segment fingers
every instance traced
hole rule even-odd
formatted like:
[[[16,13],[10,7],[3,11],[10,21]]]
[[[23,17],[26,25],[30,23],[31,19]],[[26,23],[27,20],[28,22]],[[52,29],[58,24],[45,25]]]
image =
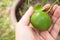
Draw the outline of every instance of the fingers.
[[[53,23],[57,22],[55,21],[60,17],[60,13],[59,9],[60,11],[60,6],[58,6],[54,13],[52,17]]]
[[[56,3],[50,12],[51,14],[52,15],[53,15],[58,6]]]
[[[60,26],[60,17],[57,22],[57,24],[59,24]],[[59,25],[59,29],[60,31],[60,27]]]
[[[53,16],[60,17],[60,7],[59,5],[55,12]]]
[[[58,6],[56,3],[51,10],[50,9],[49,15],[52,16],[57,8]],[[46,4],[43,8],[42,10],[48,11],[51,6],[50,4]]]
[[[40,32],[40,35],[46,40],[54,40],[52,36],[50,35],[48,31],[43,31],[45,32]]]
[[[23,14],[23,16],[19,22],[21,25],[28,25],[29,23],[30,17],[33,13],[33,7],[31,6],[27,11],[25,14],[24,16]]]
[[[59,28],[60,24],[59,26],[60,20],[59,16],[60,18],[60,13],[59,9],[60,11],[60,6],[58,6],[55,10],[55,11],[52,17],[53,25],[55,25],[51,27],[52,29],[50,31],[51,34],[54,38],[55,40],[57,37],[59,32]],[[58,20],[58,18],[59,18],[59,19]]]
[[[49,10],[48,8],[47,13],[49,11],[49,13],[50,17],[52,17],[54,13],[58,6],[57,4],[55,5],[54,5],[52,9],[50,11]]]
[[[46,4],[43,8],[43,10],[48,10],[49,9],[51,5],[50,4]]]
[[[53,14],[57,8],[58,6],[56,3],[51,10],[50,13],[52,16]],[[42,10],[47,10],[48,11],[51,6],[50,4],[46,4],[43,8]]]
[[[50,33],[51,33],[51,35],[55,38],[53,39],[57,39],[58,34],[59,32],[60,22],[60,18],[59,18],[52,29]]]
[[[55,6],[56,8],[54,13],[52,17],[52,25],[49,30],[50,33],[50,31],[57,20],[58,19],[60,15],[60,10],[59,12],[60,7],[56,5]],[[59,16],[57,16],[58,14]],[[53,9],[54,11],[54,8]],[[56,14],[57,14],[57,15],[56,16]]]

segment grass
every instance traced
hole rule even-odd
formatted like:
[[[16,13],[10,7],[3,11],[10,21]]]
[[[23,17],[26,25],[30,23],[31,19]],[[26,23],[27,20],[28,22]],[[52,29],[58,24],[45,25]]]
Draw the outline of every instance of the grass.
[[[9,16],[6,10],[8,6],[10,6],[13,2],[13,0],[0,0],[0,40],[15,40],[15,31],[12,31],[10,28],[10,21]]]

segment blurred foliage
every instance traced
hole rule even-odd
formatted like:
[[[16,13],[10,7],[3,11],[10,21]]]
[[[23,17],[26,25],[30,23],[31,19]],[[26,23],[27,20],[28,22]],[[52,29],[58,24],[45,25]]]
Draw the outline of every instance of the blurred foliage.
[[[10,23],[9,16],[6,10],[8,6],[10,6],[13,2],[13,0],[0,0],[0,40],[15,40],[15,31],[12,31],[10,28]]]
[[[57,1],[56,4],[60,5],[60,0],[25,0],[25,1],[22,5],[23,9],[21,10],[20,11],[20,12],[23,16],[24,14],[30,6],[35,6],[33,5],[39,4],[43,6],[48,3],[52,4],[51,5],[56,1]]]
[[[45,3],[49,0],[42,0],[43,3]]]
[[[0,0],[0,9],[4,9],[8,6],[12,4],[13,2],[12,1],[14,0]]]

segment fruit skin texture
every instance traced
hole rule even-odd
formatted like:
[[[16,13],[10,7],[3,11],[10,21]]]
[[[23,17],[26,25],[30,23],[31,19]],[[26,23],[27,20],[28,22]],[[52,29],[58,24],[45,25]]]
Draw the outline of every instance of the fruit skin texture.
[[[51,24],[51,20],[47,13],[45,12],[39,11],[41,12],[35,12],[31,17],[31,22],[33,26],[39,30],[44,31],[44,30],[48,30]]]
[[[37,12],[35,8],[35,11],[31,17],[30,21],[33,26],[39,30],[43,31],[48,30],[51,25],[51,21],[50,17],[47,12],[39,11],[38,9]]]

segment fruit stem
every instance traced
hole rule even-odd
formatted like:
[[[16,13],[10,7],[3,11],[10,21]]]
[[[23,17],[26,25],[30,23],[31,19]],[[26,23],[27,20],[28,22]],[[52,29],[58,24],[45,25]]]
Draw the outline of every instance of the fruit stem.
[[[59,0],[56,0],[52,5],[47,12],[48,13],[53,7]]]

